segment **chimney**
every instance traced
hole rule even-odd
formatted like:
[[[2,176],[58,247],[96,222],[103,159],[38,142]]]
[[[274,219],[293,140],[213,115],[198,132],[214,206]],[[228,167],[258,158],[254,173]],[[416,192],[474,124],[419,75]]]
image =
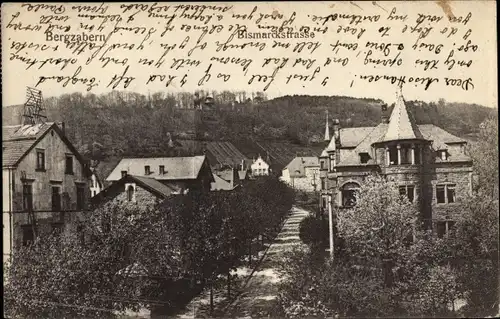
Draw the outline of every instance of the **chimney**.
[[[387,124],[389,120],[388,107],[388,105],[386,104],[382,104],[381,107],[381,123],[383,124]]]
[[[338,119],[334,119],[333,122],[333,134],[337,142],[340,142],[340,123]]]

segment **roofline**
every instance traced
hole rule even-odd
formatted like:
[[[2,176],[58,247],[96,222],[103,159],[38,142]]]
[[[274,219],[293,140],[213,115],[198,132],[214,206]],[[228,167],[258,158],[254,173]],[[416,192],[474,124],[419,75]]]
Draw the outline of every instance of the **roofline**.
[[[49,128],[39,137],[35,138],[35,142],[24,152],[12,166],[12,167],[16,167],[25,156],[46,136],[51,129],[54,129],[66,145],[73,153],[75,156],[84,167],[86,167],[87,174],[85,175],[90,176],[92,172],[85,164],[85,160],[73,145],[67,138],[59,127],[56,122],[53,122]]]
[[[201,157],[206,157],[206,155],[195,155],[191,156],[171,156],[153,157],[124,157],[120,159],[120,163],[122,160],[133,159],[155,159],[172,158],[184,158]]]
[[[162,193],[152,188],[136,177],[136,176],[127,174],[127,175],[122,178],[119,180],[115,181],[105,189],[108,189],[114,186],[116,187],[116,185],[125,184],[126,181],[130,179],[132,180],[140,186],[144,188],[152,193],[154,193],[160,197],[161,197],[165,199],[169,196],[166,196]]]
[[[424,142],[428,144],[433,142],[433,140],[429,140],[424,138],[408,138],[404,139],[394,139],[381,141],[377,141],[371,144],[372,145],[388,143],[393,142],[404,142],[417,141]]]

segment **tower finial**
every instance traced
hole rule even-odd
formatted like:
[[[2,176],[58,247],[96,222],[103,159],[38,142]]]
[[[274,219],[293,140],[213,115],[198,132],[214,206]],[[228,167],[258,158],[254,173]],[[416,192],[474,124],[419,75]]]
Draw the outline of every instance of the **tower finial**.
[[[326,119],[325,134],[324,139],[325,141],[329,141],[330,139],[329,127],[328,114],[328,110],[326,110]]]

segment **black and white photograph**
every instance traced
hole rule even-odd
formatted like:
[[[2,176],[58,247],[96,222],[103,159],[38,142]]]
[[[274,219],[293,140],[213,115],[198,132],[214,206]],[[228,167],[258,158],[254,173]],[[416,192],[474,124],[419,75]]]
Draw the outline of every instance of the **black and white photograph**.
[[[1,3],[2,72],[3,250],[3,317],[12,319],[65,318],[147,319],[244,318],[500,318],[498,99],[496,1],[432,1],[154,2],[65,2]]]

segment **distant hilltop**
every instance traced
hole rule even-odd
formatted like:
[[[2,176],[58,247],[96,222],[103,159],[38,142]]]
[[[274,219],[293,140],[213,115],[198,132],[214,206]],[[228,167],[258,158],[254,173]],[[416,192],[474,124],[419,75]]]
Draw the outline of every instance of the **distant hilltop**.
[[[323,141],[325,128],[325,110],[331,119],[339,119],[341,127],[375,126],[380,120],[382,101],[377,99],[336,96],[311,96],[305,95],[285,96],[267,100],[265,94],[223,91],[219,92],[170,93],[160,92],[147,95],[115,91],[100,95],[73,93],[45,99],[44,104],[49,121],[65,122],[68,136],[78,147],[98,142],[115,154],[148,153],[152,148],[156,152],[160,152],[166,143],[164,138],[168,132],[175,138],[189,138],[211,140],[238,140],[250,138],[261,141],[280,141],[305,146],[313,146]],[[407,101],[409,109],[413,113],[418,124],[434,124],[460,137],[473,139],[479,130],[479,126],[490,114],[496,114],[497,110],[476,104],[458,103],[449,103],[442,99],[437,102]],[[2,125],[13,125],[22,123],[24,105],[15,105],[2,107]]]

